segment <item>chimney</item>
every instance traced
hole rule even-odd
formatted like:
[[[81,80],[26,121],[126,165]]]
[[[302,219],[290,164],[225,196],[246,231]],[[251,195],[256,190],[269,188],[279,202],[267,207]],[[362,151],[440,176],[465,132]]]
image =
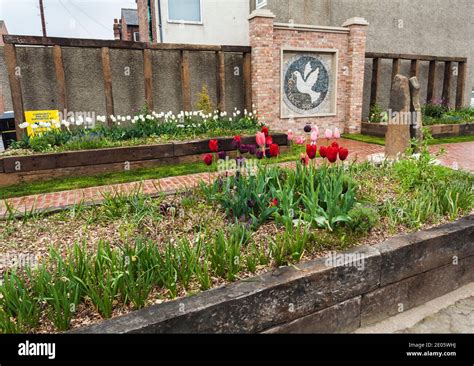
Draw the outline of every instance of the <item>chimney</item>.
[[[118,19],[116,18],[115,17],[113,27],[114,35],[114,39],[116,40],[120,40],[121,38],[121,24],[120,24]]]

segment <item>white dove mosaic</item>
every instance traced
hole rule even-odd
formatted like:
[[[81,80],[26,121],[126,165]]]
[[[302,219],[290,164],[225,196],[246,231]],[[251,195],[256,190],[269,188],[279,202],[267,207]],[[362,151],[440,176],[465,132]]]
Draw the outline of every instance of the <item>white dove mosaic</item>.
[[[332,85],[332,54],[326,54],[322,55],[302,53],[284,53],[282,91],[284,105],[282,111],[284,116],[298,115],[309,116],[321,113],[333,113],[331,104],[333,88]]]

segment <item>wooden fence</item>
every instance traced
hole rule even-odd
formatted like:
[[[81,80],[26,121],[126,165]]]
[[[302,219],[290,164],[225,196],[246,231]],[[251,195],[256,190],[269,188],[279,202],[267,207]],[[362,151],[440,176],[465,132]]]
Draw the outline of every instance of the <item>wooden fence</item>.
[[[154,44],[139,42],[65,38],[9,35],[3,35],[5,45],[4,50],[5,58],[10,84],[15,121],[17,139],[22,138],[23,130],[18,127],[24,120],[23,98],[20,80],[16,73],[17,65],[16,46],[44,46],[53,48],[53,56],[56,84],[59,96],[59,110],[67,109],[67,92],[62,53],[62,47],[101,48],[102,68],[107,115],[109,124],[111,123],[110,116],[114,114],[114,101],[112,89],[112,77],[110,55],[110,49],[142,50],[143,56],[143,65],[145,100],[148,108],[153,109],[153,73],[151,56],[152,50],[171,50],[180,51],[182,99],[183,110],[191,110],[191,100],[189,62],[189,52],[216,52],[217,105],[219,110],[225,110],[225,63],[224,53],[243,53],[243,61],[244,105],[250,111],[252,107],[251,94],[251,48],[246,46],[195,45],[181,44]]]
[[[381,63],[382,59],[392,59],[392,82],[395,75],[400,73],[401,63],[402,60],[408,60],[411,62],[410,69],[410,77],[419,76],[419,72],[420,62],[429,62],[429,67],[427,89],[427,95],[426,102],[429,103],[435,99],[436,91],[436,62],[444,63],[444,74],[442,92],[442,99],[449,102],[451,98],[451,87],[453,74],[452,69],[454,63],[458,63],[458,70],[456,90],[456,100],[455,105],[456,109],[462,108],[464,103],[465,95],[465,89],[467,74],[467,58],[461,57],[444,57],[420,55],[380,53],[366,53],[366,58],[373,59],[370,99],[370,106],[376,104],[377,98],[379,92]]]

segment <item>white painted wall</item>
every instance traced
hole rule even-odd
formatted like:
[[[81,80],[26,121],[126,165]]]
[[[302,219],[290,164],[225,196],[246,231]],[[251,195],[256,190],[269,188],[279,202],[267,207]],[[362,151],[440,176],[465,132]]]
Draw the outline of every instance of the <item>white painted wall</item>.
[[[163,39],[164,43],[208,44],[211,45],[249,45],[249,33],[248,18],[250,10],[249,9],[249,0],[201,0],[202,24],[174,23],[168,20],[168,0],[161,0]],[[157,33],[159,35],[159,29]]]

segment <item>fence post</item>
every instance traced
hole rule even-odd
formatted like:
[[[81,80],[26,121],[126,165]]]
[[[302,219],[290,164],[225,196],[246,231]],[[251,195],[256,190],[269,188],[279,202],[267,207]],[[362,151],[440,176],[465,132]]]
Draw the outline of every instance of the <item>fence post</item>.
[[[434,101],[436,94],[436,62],[437,61],[433,60],[429,62],[429,73],[428,77],[427,94],[427,103],[431,103]]]
[[[410,77],[417,77],[418,79],[419,73],[419,67],[420,61],[417,59],[413,59],[415,60],[411,60],[410,71]]]
[[[60,111],[63,112],[67,109],[67,96],[65,76],[64,69],[61,46],[55,45],[53,48],[53,58],[57,84],[58,90],[59,99]]]
[[[5,43],[4,48],[4,52],[7,70],[9,79],[12,101],[14,113],[15,123],[16,136],[17,140],[21,140],[23,136],[24,132],[19,126],[20,124],[24,122],[24,111],[22,91],[20,80],[21,72],[17,64],[16,52],[16,48],[14,44]]]
[[[185,111],[191,111],[191,97],[190,86],[189,63],[189,51],[183,50],[181,52],[181,85],[182,89],[183,109]]]
[[[143,51],[143,64],[144,70],[145,92],[145,98],[148,109],[153,110],[154,106],[153,97],[153,86],[152,59],[151,50],[146,47]]]
[[[393,59],[392,66],[392,72],[391,85],[391,89],[393,85],[394,76],[400,73],[401,65],[401,60],[398,58],[395,59]]]
[[[252,100],[252,96],[251,73],[251,53],[243,53],[243,80],[244,98],[244,102],[245,108],[249,111],[253,111]]]
[[[442,99],[444,99],[447,105],[450,106],[451,89],[452,71],[452,62],[450,61],[446,61],[445,63],[444,78],[443,84]]]
[[[377,101],[378,87],[380,79],[380,63],[381,63],[379,58],[375,58],[373,59],[372,72],[371,88],[370,101],[370,106],[376,105]]]
[[[106,106],[107,120],[109,125],[113,124],[110,116],[114,114],[114,106],[112,86],[112,79],[110,61],[110,52],[108,47],[102,47],[102,62],[104,85],[104,90],[105,94]]]
[[[460,109],[464,106],[465,92],[465,88],[467,73],[467,62],[459,62],[458,65],[457,89],[456,92],[456,109]]]
[[[225,111],[225,54],[221,51],[216,52],[217,76],[217,85],[216,92],[218,108],[219,112]]]

